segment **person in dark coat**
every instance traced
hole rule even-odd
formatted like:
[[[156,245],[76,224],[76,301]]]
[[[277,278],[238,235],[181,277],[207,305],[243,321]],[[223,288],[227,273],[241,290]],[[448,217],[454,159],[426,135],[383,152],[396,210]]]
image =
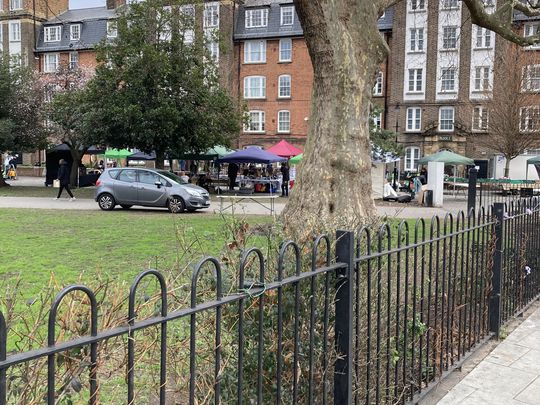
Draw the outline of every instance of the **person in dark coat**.
[[[229,190],[234,190],[234,188],[236,184],[236,180],[239,169],[238,165],[235,163],[229,163],[227,173],[228,173],[229,183]]]
[[[283,163],[280,168],[282,175],[282,186],[281,184],[282,192],[282,197],[288,197],[289,189],[289,185],[290,177],[289,168],[287,163]]]
[[[56,200],[60,198],[64,188],[70,197],[70,201],[76,200],[70,188],[70,169],[67,163],[63,158],[59,162],[59,168],[57,178],[60,182],[60,186],[58,194]]]

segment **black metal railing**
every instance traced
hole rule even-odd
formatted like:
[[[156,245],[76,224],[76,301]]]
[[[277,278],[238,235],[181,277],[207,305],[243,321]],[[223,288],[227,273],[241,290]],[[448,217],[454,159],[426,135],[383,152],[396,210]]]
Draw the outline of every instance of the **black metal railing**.
[[[429,390],[433,382],[445,376],[486,340],[499,334],[502,323],[525,309],[540,294],[540,200],[533,198],[509,205],[497,204],[491,209],[426,221],[402,222],[398,227],[386,224],[375,230],[366,227],[357,232],[339,231],[334,239],[324,235],[315,240],[308,258],[303,247],[293,242],[282,243],[275,265],[256,248],[244,252],[233,278],[230,269],[215,258],[202,259],[195,267],[191,277],[189,306],[170,311],[172,289],[161,272],[148,269],[136,278],[129,291],[126,322],[118,327],[100,330],[100,309],[93,291],[81,285],[67,287],[54,299],[49,315],[46,347],[22,352],[7,352],[9,333],[4,317],[0,312],[0,405],[21,403],[17,381],[12,375],[18,368],[46,358],[47,366],[34,403],[60,404],[76,377],[81,398],[90,403],[168,403],[173,390],[177,403],[256,403],[389,404],[416,401]],[[66,297],[84,295],[83,301],[91,310],[86,335],[57,341],[58,313]],[[99,349],[113,341],[116,348],[125,348],[124,375],[125,397],[112,400],[102,387],[112,376],[103,377],[112,348],[104,352]],[[139,298],[138,287],[150,280],[157,281],[156,312],[145,319],[138,312]],[[149,366],[143,369],[137,360],[143,332],[154,328],[153,345],[158,351]],[[171,360],[172,343],[185,335],[187,344],[174,346],[175,357],[188,359],[184,368]],[[186,388],[172,387],[170,368],[185,376]],[[146,385],[143,401],[139,384],[150,379],[150,375],[159,375],[154,394]],[[69,369],[67,359],[80,359],[79,367]],[[214,296],[205,298],[202,289]],[[228,285],[233,279],[236,287]]]

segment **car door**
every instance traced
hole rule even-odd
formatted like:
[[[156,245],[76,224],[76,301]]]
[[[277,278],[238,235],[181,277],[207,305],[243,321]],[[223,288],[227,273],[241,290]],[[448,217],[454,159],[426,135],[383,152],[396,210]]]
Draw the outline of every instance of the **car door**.
[[[154,172],[145,170],[140,170],[138,174],[138,197],[139,203],[143,205],[160,206],[165,206],[167,198],[167,193],[166,189],[167,181]],[[162,186],[157,186],[155,182],[160,182]]]
[[[123,169],[117,177],[113,187],[114,193],[114,197],[117,202],[121,204],[137,204],[138,198],[137,171],[133,169]]]

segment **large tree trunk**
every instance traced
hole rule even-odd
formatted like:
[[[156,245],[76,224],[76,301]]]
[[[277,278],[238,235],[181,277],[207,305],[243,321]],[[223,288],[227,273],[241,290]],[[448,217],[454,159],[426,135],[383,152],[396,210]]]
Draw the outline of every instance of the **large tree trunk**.
[[[296,0],[297,11],[302,22],[314,70],[314,84],[308,137],[302,162],[299,168],[293,192],[283,214],[284,221],[289,232],[300,238],[303,232],[324,231],[330,232],[339,227],[353,227],[368,218],[377,216],[371,193],[371,160],[369,132],[369,121],[372,89],[376,72],[386,53],[387,47],[377,28],[378,8],[375,0]]]
[[[11,185],[7,183],[4,178],[2,174],[2,172],[0,169],[0,188],[3,187],[8,187]]]
[[[164,169],[165,167],[164,163],[165,159],[165,153],[155,150],[156,156],[155,165],[156,169]]]
[[[73,186],[77,186],[78,188],[78,172],[82,157],[85,154],[78,151],[80,150],[72,148],[71,146],[70,150],[73,161],[72,162],[70,173],[70,184]]]
[[[511,159],[507,158],[505,158],[504,176],[505,178],[509,178],[509,172]]]

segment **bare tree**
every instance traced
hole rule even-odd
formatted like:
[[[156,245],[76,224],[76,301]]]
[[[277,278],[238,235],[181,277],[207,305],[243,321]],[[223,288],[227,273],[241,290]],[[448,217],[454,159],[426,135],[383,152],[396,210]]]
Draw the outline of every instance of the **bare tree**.
[[[506,160],[504,172],[504,177],[509,177],[509,171],[510,161],[540,141],[540,107],[537,106],[540,94],[540,58],[536,52],[524,52],[517,44],[503,43],[494,63],[495,69],[495,77],[500,78],[495,83],[493,91],[489,97],[482,102],[482,107],[477,106],[473,107],[473,129],[487,130],[488,135],[476,137],[477,143],[503,156]]]
[[[388,48],[377,28],[377,21],[386,8],[404,0],[295,0],[295,6],[302,24],[314,71],[314,82],[310,122],[304,157],[297,177],[296,188],[283,214],[284,221],[292,234],[319,229],[330,231],[340,226],[354,226],[359,220],[375,216],[376,212],[371,193],[369,125],[371,90],[379,65],[385,58]],[[472,22],[492,30],[507,39],[520,45],[530,45],[540,42],[540,33],[527,38],[519,34],[512,25],[513,11],[517,10],[529,15],[540,15],[540,6],[531,1],[499,0],[496,11],[492,14],[487,13],[483,0],[462,0],[470,11]]]

